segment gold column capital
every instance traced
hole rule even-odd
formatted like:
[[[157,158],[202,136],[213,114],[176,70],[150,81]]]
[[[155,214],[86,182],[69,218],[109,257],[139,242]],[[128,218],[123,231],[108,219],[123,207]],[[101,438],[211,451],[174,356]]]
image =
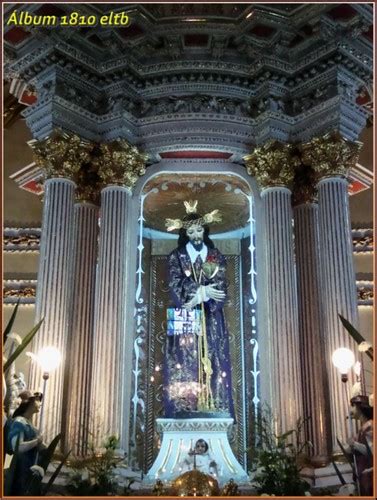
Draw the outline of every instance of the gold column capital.
[[[317,202],[318,191],[317,186],[317,177],[313,169],[309,166],[305,165],[301,163],[301,164],[296,167],[292,193],[292,202],[293,206],[297,206],[303,204],[313,203]]]
[[[125,139],[119,139],[110,143],[103,143],[98,146],[98,150],[92,159],[92,163],[96,166],[99,177],[104,185],[109,185],[113,184],[132,188],[136,182],[145,172],[145,163],[147,159],[147,155],[140,153],[138,149],[130,144]]]
[[[80,138],[78,135],[66,132],[60,129],[55,129],[49,136],[41,140],[32,140],[28,142],[33,151],[35,164],[43,170],[46,178],[64,178],[73,180],[83,163],[88,162],[90,158],[90,153],[93,147],[93,144]]]
[[[42,140],[33,140],[28,143],[33,150],[35,163],[43,170],[46,179],[51,178],[63,178],[73,180],[77,186],[76,193],[78,201],[84,201],[98,204],[100,200],[100,191],[107,185],[113,184],[132,188],[140,176],[144,175],[147,156],[123,139],[119,139],[109,143],[96,143],[84,140],[77,135],[56,128],[49,136]]]
[[[244,157],[245,162],[248,174],[255,177],[262,189],[275,186],[283,186],[291,189],[295,173],[295,167],[300,164],[300,160],[294,153],[294,145],[288,144],[275,140],[269,140],[260,147],[256,147],[252,153]]]
[[[337,131],[332,131],[322,136],[313,138],[312,140],[299,146],[303,162],[313,168],[318,178],[339,176],[346,177],[350,168],[356,164],[362,144],[361,142],[353,142],[346,139]]]
[[[86,202],[91,203],[98,206],[100,205],[101,193],[103,186],[102,180],[100,178],[96,169],[91,162],[84,163],[76,174],[74,180],[76,185],[76,189],[75,193],[77,202]]]

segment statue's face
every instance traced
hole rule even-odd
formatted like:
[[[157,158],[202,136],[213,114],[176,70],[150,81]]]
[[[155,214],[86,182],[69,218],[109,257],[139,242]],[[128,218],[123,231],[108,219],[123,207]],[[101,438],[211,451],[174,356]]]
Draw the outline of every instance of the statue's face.
[[[203,226],[199,225],[193,225],[188,228],[186,232],[190,242],[192,243],[195,248],[200,249],[203,243],[204,230]]]
[[[205,441],[201,441],[199,440],[195,445],[195,452],[200,455],[206,453],[207,449],[207,446]]]
[[[353,404],[355,405],[351,405],[350,414],[351,414],[351,418],[356,419],[356,420],[360,419],[361,414],[360,410],[357,405]]]
[[[32,405],[33,409],[33,413],[39,413],[42,404],[40,400],[38,399],[34,399]]]

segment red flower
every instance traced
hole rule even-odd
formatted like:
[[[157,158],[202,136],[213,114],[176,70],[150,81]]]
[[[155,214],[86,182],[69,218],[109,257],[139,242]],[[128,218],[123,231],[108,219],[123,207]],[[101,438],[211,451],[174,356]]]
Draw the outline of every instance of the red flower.
[[[213,255],[208,255],[206,261],[206,262],[213,263],[217,263],[217,260],[215,256]]]

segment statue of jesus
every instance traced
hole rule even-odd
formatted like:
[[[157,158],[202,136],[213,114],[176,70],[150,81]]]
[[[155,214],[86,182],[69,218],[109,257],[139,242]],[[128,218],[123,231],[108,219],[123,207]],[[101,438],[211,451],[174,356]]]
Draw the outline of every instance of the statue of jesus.
[[[209,237],[209,224],[221,221],[220,211],[215,210],[203,216],[197,214],[197,202],[184,202],[187,214],[181,219],[166,219],[167,231],[179,230],[178,246],[168,257],[169,285],[175,308],[168,309],[168,331],[164,367],[164,404],[166,417],[177,418],[203,417],[209,415],[234,416],[231,390],[231,377],[229,343],[223,308],[226,297],[225,258],[215,246]]]

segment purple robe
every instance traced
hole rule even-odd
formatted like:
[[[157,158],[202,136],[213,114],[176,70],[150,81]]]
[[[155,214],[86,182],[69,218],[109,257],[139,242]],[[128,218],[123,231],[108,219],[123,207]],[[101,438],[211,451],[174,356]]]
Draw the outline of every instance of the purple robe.
[[[208,412],[198,408],[198,336],[194,334],[168,336],[165,352],[164,373],[164,405],[166,418],[181,418],[200,417],[209,415],[216,416],[234,416],[232,397],[229,345],[229,338],[224,317],[223,307],[224,301],[216,301],[210,299],[204,303],[204,309],[208,349],[208,354],[213,372],[210,381],[214,408]],[[175,250],[168,256],[169,284],[174,307],[180,308],[192,298],[200,285],[215,284],[217,289],[226,292],[226,284],[225,273],[226,265],[224,256],[216,249],[208,249],[206,262],[211,262],[219,267],[218,272],[210,279],[203,274],[200,284],[196,282],[193,267],[197,270],[195,275],[199,278],[201,263],[196,262],[193,266],[185,247]],[[202,309],[201,303],[195,309]]]

